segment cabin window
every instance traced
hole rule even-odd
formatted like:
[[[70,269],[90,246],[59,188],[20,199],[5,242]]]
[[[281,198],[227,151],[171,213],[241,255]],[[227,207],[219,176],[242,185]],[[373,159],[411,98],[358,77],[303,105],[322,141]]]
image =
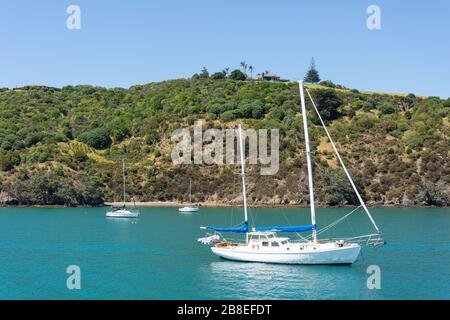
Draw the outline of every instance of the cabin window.
[[[283,240],[281,243],[284,245],[288,243],[290,241],[287,240]]]
[[[262,246],[266,247],[270,245],[269,244],[268,242],[262,242]]]
[[[279,246],[279,243],[275,241],[276,242],[273,242],[272,241],[271,246],[275,246],[273,247],[278,246]]]

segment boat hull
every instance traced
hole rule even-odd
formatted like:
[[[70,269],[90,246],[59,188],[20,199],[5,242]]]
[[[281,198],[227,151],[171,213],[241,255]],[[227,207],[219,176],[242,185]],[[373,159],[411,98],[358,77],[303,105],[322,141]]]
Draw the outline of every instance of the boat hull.
[[[291,264],[317,265],[330,264],[351,264],[355,262],[359,255],[361,247],[358,245],[350,245],[352,246],[329,248],[321,248],[309,250],[305,250],[301,252],[292,250],[288,252],[275,251],[269,252],[250,250],[246,247],[241,248],[238,246],[234,248],[226,248],[212,247],[211,249],[214,253],[222,258],[230,260],[248,262],[259,262],[268,263]]]
[[[198,212],[199,210],[199,208],[187,207],[183,207],[185,208],[179,208],[178,211],[181,212],[189,213],[190,212]]]
[[[107,217],[118,218],[136,218],[139,216],[139,212],[135,212],[126,210],[117,210],[119,211],[115,211],[107,212],[106,215]]]

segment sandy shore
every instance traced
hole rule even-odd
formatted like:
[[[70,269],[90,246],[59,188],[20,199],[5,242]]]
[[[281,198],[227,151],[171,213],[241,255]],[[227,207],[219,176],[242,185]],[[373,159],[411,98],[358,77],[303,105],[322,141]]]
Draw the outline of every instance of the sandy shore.
[[[200,207],[214,207],[218,208],[223,207],[225,208],[230,207],[241,207],[243,204],[232,204],[216,202],[189,203],[175,202],[166,201],[168,202],[149,201],[151,202],[126,202],[126,206],[133,207],[133,206],[140,207],[183,207],[187,206]],[[287,208],[292,207],[305,207],[307,206],[292,205],[286,204],[282,205],[266,204],[252,204],[247,207],[266,208],[272,208],[283,207]],[[105,206],[122,206],[123,202],[105,202]]]
[[[126,202],[126,206],[130,206],[130,207],[134,206],[139,207],[182,207],[186,206],[205,207],[232,207],[233,205],[226,204],[222,203],[192,203],[172,202],[168,201],[166,202],[151,201],[147,202]],[[105,206],[122,206],[123,202],[105,202]]]

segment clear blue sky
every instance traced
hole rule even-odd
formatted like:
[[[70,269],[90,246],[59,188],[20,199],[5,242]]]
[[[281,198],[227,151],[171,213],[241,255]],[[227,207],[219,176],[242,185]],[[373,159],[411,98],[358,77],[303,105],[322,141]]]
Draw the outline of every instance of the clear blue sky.
[[[110,87],[123,87],[168,79],[188,77],[205,66],[210,72],[219,71],[226,67],[237,68],[242,60],[254,66],[257,72],[270,70],[286,78],[295,80],[303,77],[313,55],[322,78],[354,88],[376,91],[414,93],[420,95],[436,95],[445,98],[450,97],[450,0],[415,1],[395,0],[304,1],[232,0],[163,0],[158,1],[54,0],[0,0],[0,88],[36,84],[61,87],[65,85],[88,84]],[[366,28],[366,9],[371,3],[381,7],[382,30],[371,31]],[[81,7],[81,30],[71,31],[66,28],[67,8],[72,3]]]

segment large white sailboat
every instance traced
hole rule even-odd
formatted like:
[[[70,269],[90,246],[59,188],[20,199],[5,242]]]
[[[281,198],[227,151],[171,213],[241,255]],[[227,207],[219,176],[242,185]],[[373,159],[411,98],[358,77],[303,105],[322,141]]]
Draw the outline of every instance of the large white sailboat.
[[[125,167],[125,163],[123,159],[122,160],[122,164],[123,186],[123,205],[120,207],[114,207],[109,211],[106,214],[107,217],[120,218],[137,218],[139,215],[139,211],[135,210],[130,210],[126,209],[125,205],[126,203],[126,182]]]
[[[292,264],[353,264],[359,256],[362,245],[380,245],[384,243],[381,233],[368,210],[340,156],[311,96],[306,88],[310,99],[341,165],[358,198],[362,208],[368,216],[375,229],[376,233],[355,237],[348,239],[319,240],[318,235],[333,227],[353,213],[356,209],[329,225],[321,229],[317,229],[315,212],[311,154],[309,140],[303,82],[299,80],[299,85],[304,131],[306,149],[311,219],[311,224],[300,226],[281,226],[259,227],[253,228],[250,232],[248,221],[245,174],[245,163],[242,136],[242,129],[239,124],[239,139],[244,210],[244,221],[240,226],[233,228],[223,228],[211,226],[201,227],[202,229],[213,230],[214,234],[197,240],[204,244],[212,244],[211,251],[217,255],[226,259],[238,261]],[[277,232],[290,233],[298,233],[311,231],[310,239],[303,237],[299,240],[292,240],[288,237],[277,236]],[[228,241],[222,234],[228,232],[245,233],[245,241]]]
[[[184,207],[177,209],[180,211],[178,212],[187,213],[192,213],[200,211],[198,207],[193,207],[192,204],[192,179],[190,179],[189,184],[189,206]]]

